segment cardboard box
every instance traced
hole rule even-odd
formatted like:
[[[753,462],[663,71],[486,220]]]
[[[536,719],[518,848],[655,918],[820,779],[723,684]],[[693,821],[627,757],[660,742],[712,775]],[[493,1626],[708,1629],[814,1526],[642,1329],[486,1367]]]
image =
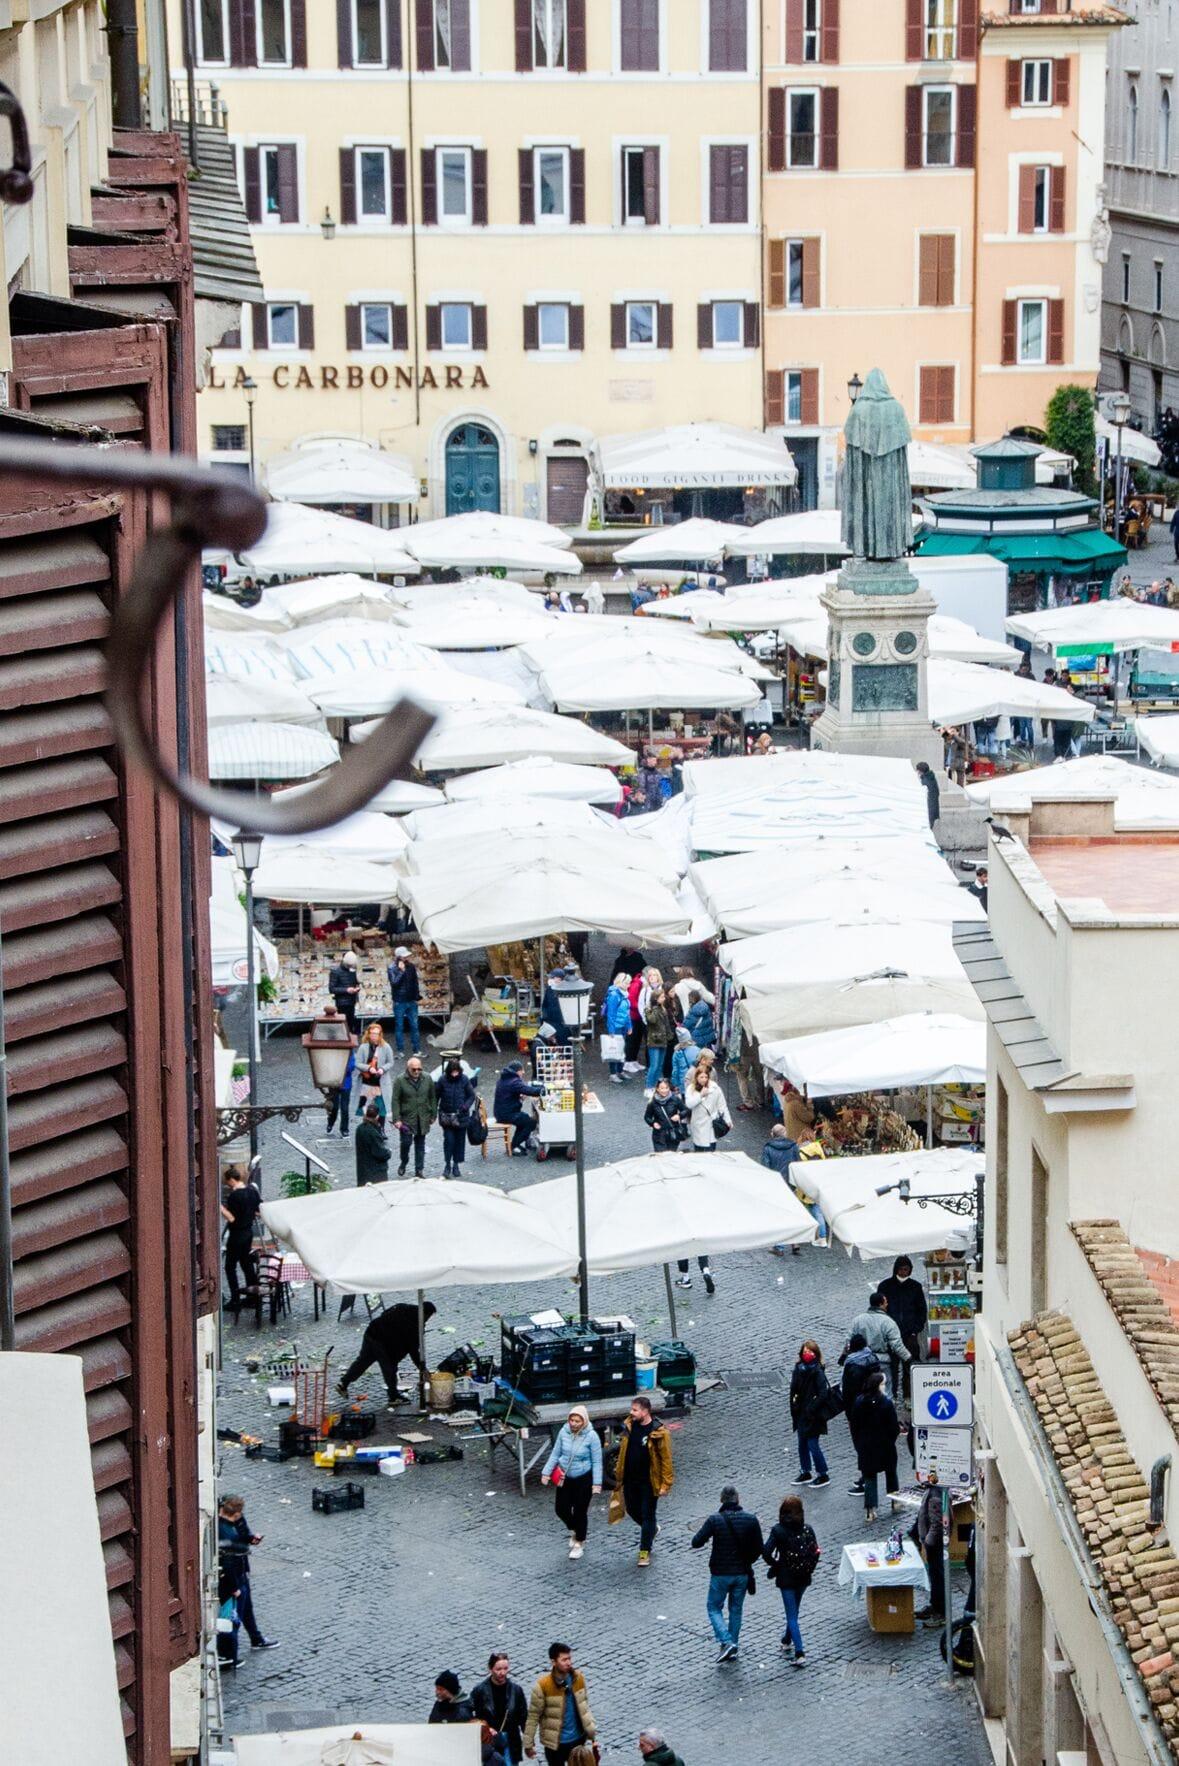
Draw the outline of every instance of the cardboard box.
[[[866,1606],[870,1626],[874,1632],[885,1634],[911,1634],[915,1631],[913,1589],[909,1587],[869,1587],[866,1591]]]

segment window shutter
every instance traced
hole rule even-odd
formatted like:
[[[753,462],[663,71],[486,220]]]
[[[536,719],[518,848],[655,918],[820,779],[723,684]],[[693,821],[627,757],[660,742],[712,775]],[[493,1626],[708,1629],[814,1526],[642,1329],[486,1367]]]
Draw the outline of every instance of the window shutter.
[[[351,351],[360,350],[362,346],[361,311],[360,306],[356,304],[347,304],[345,308],[345,330],[346,348]]]
[[[905,93],[905,165],[907,169],[919,169],[922,164],[922,131],[923,125],[922,109],[923,101],[921,86],[909,86]]]
[[[955,297],[956,263],[956,239],[953,234],[938,236],[937,282],[937,304],[943,306],[953,305]]]
[[[472,195],[471,204],[473,226],[488,226],[488,157],[486,149],[473,149],[471,155],[472,179]]]
[[[421,224],[429,226],[437,224],[437,169],[434,149],[422,149],[420,166],[421,172]]]
[[[471,309],[471,326],[472,346],[475,351],[486,351],[488,347],[488,312],[485,305],[473,305]]]
[[[611,348],[617,350],[626,349],[626,309],[624,303],[616,303],[611,305],[610,334]]]
[[[408,308],[403,304],[396,304],[392,306],[391,325],[391,338],[392,348],[396,351],[407,351],[409,346]]]
[[[673,348],[673,308],[671,304],[659,303],[657,313],[657,348],[669,350]]]
[[[960,168],[971,168],[975,166],[977,125],[977,90],[975,84],[963,84],[957,88],[957,122],[956,165]]]
[[[940,374],[939,401],[939,414],[938,421],[944,423],[953,423],[955,414],[955,400],[956,370],[953,365],[942,367]]]
[[[924,43],[923,14],[924,0],[906,0],[906,59],[910,61],[919,61],[923,59]]]
[[[408,170],[406,148],[394,148],[389,150],[390,199],[391,222],[395,227],[408,225]]]
[[[822,10],[821,23],[821,59],[824,63],[833,64],[839,62],[840,4],[840,0],[825,0]]]
[[[786,304],[786,251],[785,240],[769,240],[768,249],[768,259],[769,263],[768,280],[769,284],[768,303],[771,308],[783,308]]]
[[[416,49],[417,69],[422,72],[435,71],[434,41],[434,0],[416,0]]]
[[[727,149],[718,145],[711,145],[709,151],[709,219],[711,224],[720,224],[729,220],[728,206]]]
[[[919,282],[918,305],[922,307],[930,307],[938,304],[938,236],[926,234],[919,238]]]
[[[1058,366],[1064,362],[1064,301],[1060,299],[1048,300],[1048,331],[1047,362]]]
[[[804,49],[804,0],[786,0],[786,49],[785,58],[788,65],[802,64]]]
[[[342,69],[351,68],[354,62],[354,54],[352,36],[352,0],[336,0],[338,67]]]
[[[426,351],[435,352],[441,351],[442,344],[441,308],[437,305],[427,305],[425,310],[426,328]]]
[[[1057,166],[1050,168],[1049,214],[1049,230],[1056,233],[1064,232],[1066,228],[1066,217],[1065,213],[1066,171],[1064,167]]]
[[[260,157],[258,147],[243,149],[242,161],[243,165],[244,203],[247,219],[251,224],[259,224],[262,219],[260,170]]]
[[[533,71],[533,13],[532,0],[515,0],[514,15],[515,47],[515,68],[518,73]]]
[[[257,63],[256,38],[256,16],[254,0],[231,0],[229,25],[230,33],[230,64],[235,67],[254,67]]]
[[[254,350],[266,350],[269,346],[268,319],[268,307],[266,302],[251,303],[252,323],[252,341]]]
[[[587,68],[586,9],[585,0],[567,0],[566,13],[566,57],[567,71],[574,73],[585,73]]]
[[[585,346],[585,316],[584,307],[580,305],[571,305],[569,309],[569,347],[571,351],[583,351]]]
[[[299,218],[298,195],[298,173],[297,150],[293,144],[281,144],[278,149],[278,183],[279,213],[281,222],[288,224],[298,223]]]
[[[1017,301],[1006,299],[1003,303],[1002,318],[1002,340],[1001,361],[1003,365],[1014,365],[1016,361],[1017,317]]]
[[[820,95],[820,168],[826,170],[838,169],[839,158],[838,149],[839,89],[833,86],[823,88]]]
[[[977,55],[979,35],[979,9],[978,0],[958,0],[959,11],[957,33],[957,56],[959,60],[974,61]]]
[[[784,373],[780,370],[767,371],[765,378],[765,423],[767,427],[783,425],[784,419]]]
[[[1034,232],[1035,206],[1035,187],[1037,167],[1022,164],[1019,168],[1018,191],[1018,225],[1017,229],[1020,234],[1028,234]]]
[[[758,346],[760,342],[760,308],[757,302],[745,302],[744,307],[744,329],[743,340],[746,348],[753,348]]]
[[[919,370],[919,406],[918,419],[921,424],[930,424],[937,422],[936,409],[936,387],[935,380],[938,370],[923,366]]]
[[[1047,15],[1055,15],[1059,10],[1057,0],[1041,0],[1041,13]]]
[[[401,19],[401,0],[385,0],[386,18],[386,42],[387,60],[386,64],[389,69],[401,69],[403,62],[403,53]]]
[[[313,306],[306,304],[298,304],[298,332],[300,349],[313,350],[315,346],[314,327],[314,311]]]
[[[536,351],[539,347],[539,329],[538,308],[534,305],[525,305],[523,309],[523,347],[525,351]]]
[[[660,151],[656,146],[643,149],[644,221],[647,226],[657,226],[660,221]]]
[[[802,241],[802,304],[804,308],[818,308],[820,304],[820,241],[816,238],[808,238]]]
[[[786,166],[786,92],[784,88],[774,86],[768,94],[768,170],[781,172]]]
[[[532,226],[535,222],[534,162],[532,148],[523,148],[518,150],[519,214],[521,225]]]
[[[697,347],[701,350],[711,349],[713,345],[713,319],[711,303],[699,303],[697,310]]]
[[[710,0],[709,15],[709,70],[713,72],[745,72],[747,62],[747,0]]]
[[[800,403],[800,421],[807,425],[817,425],[819,421],[819,370],[815,368],[801,370]]]
[[[570,223],[574,225],[584,225],[586,220],[585,176],[585,150],[581,148],[570,149],[569,158],[569,201]]]
[[[1071,61],[1068,57],[1056,59],[1053,64],[1053,104],[1066,107],[1070,101],[1070,83]]]
[[[307,38],[305,0],[289,0],[290,10],[290,54],[292,67],[307,68]]]
[[[646,71],[659,71],[659,24],[660,0],[638,0],[640,15],[640,67]]]
[[[451,0],[451,71],[471,71],[470,0]]]
[[[1022,61],[1015,59],[1008,59],[1006,69],[1006,104],[1008,108],[1017,108],[1021,106],[1022,100]]]
[[[341,223],[347,225],[356,223],[357,216],[355,162],[355,149],[348,147],[339,149],[340,199],[340,215]]]
[[[748,163],[748,149],[744,146],[734,146],[727,149],[729,182],[728,203],[728,220],[736,224],[746,224],[749,218]]]

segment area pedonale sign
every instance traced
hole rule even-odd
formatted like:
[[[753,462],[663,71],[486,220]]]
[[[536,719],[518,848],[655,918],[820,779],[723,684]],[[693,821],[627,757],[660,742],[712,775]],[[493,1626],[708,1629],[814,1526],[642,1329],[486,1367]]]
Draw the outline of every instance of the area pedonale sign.
[[[400,365],[392,367],[379,362],[369,365],[351,363],[341,368],[334,365],[281,362],[275,364],[269,377],[276,390],[358,390],[367,385],[375,389],[414,390],[443,390],[487,389],[490,383],[482,366],[440,365],[437,369],[428,364],[420,369],[416,378],[411,367]],[[211,368],[207,384],[214,389],[242,389],[249,377],[244,366],[238,365],[231,379],[224,379],[216,366]]]

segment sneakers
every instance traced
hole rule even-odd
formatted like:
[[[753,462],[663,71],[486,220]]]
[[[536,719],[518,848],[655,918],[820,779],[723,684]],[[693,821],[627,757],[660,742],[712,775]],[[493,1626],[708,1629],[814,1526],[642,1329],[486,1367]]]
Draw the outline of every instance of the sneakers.
[[[863,1480],[861,1479],[848,1487],[848,1494],[863,1495]]]
[[[824,1473],[816,1477],[812,1480],[812,1488],[816,1489],[824,1487],[830,1484],[831,1480],[828,1474]]]
[[[712,1274],[709,1269],[705,1269],[702,1273],[706,1292],[710,1296],[716,1293],[716,1285]]]
[[[640,1549],[638,1553],[637,1561],[638,1567],[649,1567],[651,1560],[650,1551]]]
[[[794,1656],[793,1666],[797,1669],[804,1667],[806,1663],[806,1658],[805,1653],[800,1653]]]
[[[269,1650],[280,1646],[279,1640],[262,1638],[257,1641],[252,1643],[251,1647],[255,1650]]]
[[[405,1163],[399,1164],[397,1173],[399,1177],[404,1177],[406,1174],[407,1167]]]
[[[730,1661],[736,1658],[738,1654],[738,1646],[734,1643],[729,1643],[721,1646],[718,1657],[718,1663],[722,1663]]]
[[[623,1065],[623,1072],[633,1074],[644,1072],[645,1068],[642,1063],[627,1061]]]
[[[791,1481],[796,1485],[805,1485],[810,1484],[813,1480],[812,1474],[808,1471],[802,1471]]]
[[[691,1289],[693,1285],[692,1279],[690,1275],[686,1274],[678,1277],[676,1281],[676,1286],[682,1289]]]
[[[348,1386],[342,1377],[335,1384],[335,1390],[342,1398],[347,1398],[348,1394]]]
[[[625,1082],[622,1074],[612,1074],[609,1077],[612,1084],[621,1085]]]
[[[789,1658],[793,1655],[794,1648],[793,1643],[787,1634],[780,1639],[780,1649],[783,1655]]]
[[[577,1560],[583,1557],[584,1546],[579,1542],[575,1541],[570,1547],[568,1555],[570,1560]]]
[[[933,1610],[929,1610],[916,1614],[915,1618],[920,1619],[926,1629],[939,1629],[945,1626],[945,1614]]]

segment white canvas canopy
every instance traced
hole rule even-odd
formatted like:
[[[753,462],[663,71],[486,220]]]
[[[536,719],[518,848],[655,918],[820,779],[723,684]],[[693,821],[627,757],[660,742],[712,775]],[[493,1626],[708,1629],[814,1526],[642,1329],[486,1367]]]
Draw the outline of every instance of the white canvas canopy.
[[[419,750],[418,763],[426,771],[452,771],[520,760],[543,754],[553,759],[597,766],[624,766],[633,764],[634,754],[624,745],[579,720],[524,707],[506,706],[476,710],[457,708],[444,713]]]
[[[477,595],[465,595],[452,588],[439,586],[436,603],[418,603],[397,613],[398,622],[410,637],[429,648],[446,651],[459,651],[510,648],[525,643],[541,634],[547,621],[554,618],[575,616],[546,614],[531,599],[527,606],[509,606],[490,602]]]
[[[609,1274],[698,1255],[715,1255],[779,1244],[813,1243],[818,1228],[814,1219],[780,1178],[741,1152],[721,1150],[708,1154],[693,1151],[655,1153],[607,1164],[585,1173],[587,1263],[591,1274]],[[513,1192],[553,1233],[577,1245],[577,1178],[570,1174]]]
[[[894,838],[860,839],[833,834],[779,848],[759,848],[693,863],[688,873],[705,903],[734,939],[782,929],[796,893],[829,883],[837,887],[860,881],[866,894],[880,884],[891,891],[903,885],[920,890],[940,890],[953,880],[947,866],[927,837],[897,834]]]
[[[618,873],[640,872],[675,890],[680,878],[673,861],[655,844],[626,841],[618,822],[601,820],[586,804],[550,799],[520,799],[512,808],[512,858],[520,871],[547,860],[556,846],[567,866],[577,865],[587,877],[603,878]],[[503,806],[495,800],[448,805],[445,811],[421,818],[421,830],[408,846],[399,863],[409,885],[415,877],[423,878],[422,888],[446,887],[460,867],[469,878],[487,873],[497,880],[503,869]],[[436,830],[434,821],[445,824]]]
[[[340,435],[314,435],[305,437],[284,452],[271,456],[266,465],[266,486],[274,499],[317,505],[332,504],[370,505],[417,503],[420,488],[411,462],[405,456],[389,453],[368,440]]]
[[[1179,713],[1137,717],[1134,721],[1135,734],[1140,747],[1155,765],[1170,768],[1179,767]]]
[[[696,623],[698,619],[730,604],[726,596],[711,588],[700,588],[667,595],[648,602],[639,609],[638,616],[644,618],[657,618]]]
[[[325,906],[389,902],[398,898],[397,877],[391,866],[379,865],[348,855],[344,857],[321,846],[296,842],[264,853],[253,879],[253,892],[256,898]]]
[[[409,837],[403,824],[387,815],[368,809],[353,814],[325,829],[297,835],[267,835],[262,842],[261,864],[293,848],[308,846],[341,859],[358,859],[379,864],[391,864],[404,853]]]
[[[696,710],[745,709],[760,703],[762,695],[758,685],[745,675],[678,658],[632,657],[608,670],[596,663],[561,662],[541,669],[539,685],[560,711],[573,712],[672,709]]]
[[[766,555],[816,555],[843,556],[846,551],[841,534],[841,511],[837,509],[818,509],[769,519],[746,529],[740,539],[731,543],[728,549],[731,554],[743,556]]]
[[[265,596],[256,605],[246,607],[224,594],[204,590],[202,597],[202,611],[206,632],[219,634],[224,631],[250,633],[257,635],[269,632],[277,633],[290,629],[290,621],[279,608],[267,605]]]
[[[240,875],[232,858],[214,856],[211,862],[210,921],[211,933],[211,985],[216,989],[229,989],[245,984],[247,977],[247,922],[244,907],[239,897]],[[277,981],[279,970],[278,955],[274,945],[255,928],[255,958],[257,972]]]
[[[570,536],[543,523],[486,512],[472,512],[417,525],[405,531],[405,541],[421,565],[430,568],[499,568],[533,574],[580,575],[582,564],[570,549]]]
[[[207,679],[221,674],[253,681],[267,681],[289,685],[295,678],[295,671],[289,654],[272,637],[217,631],[205,631],[205,669]]]
[[[812,1098],[944,1084],[977,1085],[986,1083],[986,1023],[953,1014],[929,1012],[760,1044],[760,1062]]]
[[[790,619],[822,617],[820,598],[828,580],[820,574],[763,584],[746,590],[731,589],[722,597],[702,598],[693,613],[693,623],[703,631],[746,632],[776,632]]]
[[[912,767],[907,762],[809,752],[780,756],[688,763],[683,770],[688,797],[692,846],[697,853],[737,853],[811,842],[823,835],[839,835],[864,840],[908,834],[927,843],[931,841],[924,792]]]
[[[365,668],[396,670],[429,669],[442,666],[436,653],[411,638],[401,625],[342,616],[290,631],[274,642],[290,659],[298,675],[311,678],[347,675]]]
[[[423,668],[387,669],[377,666],[361,668],[332,677],[313,677],[305,683],[309,695],[327,717],[367,718],[371,731],[399,699],[407,697],[431,711],[457,707],[464,708],[482,704],[503,705],[515,703],[513,689],[496,682],[480,682],[452,669],[437,659]]]
[[[255,721],[278,721],[289,724],[305,724],[322,727],[322,713],[301,688],[288,681],[252,680],[240,675],[216,674],[206,682],[206,715],[209,726]]]
[[[539,590],[530,588],[521,581],[484,574],[463,577],[457,584],[426,581],[394,585],[390,591],[396,605],[409,614],[433,608],[445,603],[449,597],[460,596],[466,599],[477,599],[485,608],[502,607],[511,611],[526,610],[537,611]],[[427,524],[419,524],[419,532]]]
[[[791,1168],[808,1193],[817,1193],[819,1205],[834,1234],[850,1251],[857,1248],[863,1258],[911,1256],[934,1250],[973,1250],[976,1235],[974,1221],[931,1203],[903,1202],[895,1191],[881,1198],[876,1189],[907,1178],[912,1196],[975,1193],[975,1174],[986,1162],[979,1149],[945,1148],[894,1154],[807,1161]]]
[[[448,781],[444,791],[451,802],[497,799],[509,806],[517,796],[557,798],[595,804],[616,804],[621,797],[622,789],[616,776],[606,768],[579,765],[535,755],[528,758],[460,775]]]
[[[607,489],[658,488],[674,489],[747,488],[754,486],[793,486],[797,481],[797,469],[784,443],[762,433],[722,423],[694,423],[655,430],[605,436],[598,441],[601,484]]]
[[[401,815],[430,810],[446,802],[440,790],[411,781],[395,779],[389,782],[367,806],[369,810]],[[303,794],[311,788],[308,784],[290,787],[272,794],[272,801]]]
[[[470,677],[476,684],[498,685],[510,689],[513,703],[523,705],[535,710],[552,711],[552,704],[539,685],[539,674],[523,648],[494,650],[446,652],[443,658],[451,670]],[[475,697],[475,703],[488,703],[478,692]]]
[[[907,445],[910,481],[913,488],[928,491],[977,488],[977,465],[968,448],[949,444],[937,444],[914,439]]]
[[[232,576],[325,574],[340,571],[355,571],[372,575],[417,574],[418,563],[404,548],[404,530],[389,530],[297,502],[270,502],[267,527],[259,542],[237,554],[229,567]]]
[[[744,531],[735,524],[698,518],[691,518],[680,522],[653,528],[613,553],[618,564],[630,565],[662,561],[681,561],[692,564],[718,560],[723,556],[728,541],[739,536]]]
[[[967,785],[967,796],[996,810],[1021,807],[1034,801],[1065,801],[1094,796],[1114,796],[1114,829],[1127,832],[1179,828],[1179,780],[1112,756],[1092,755]]]
[[[339,761],[339,750],[335,741],[322,730],[276,721],[216,724],[208,732],[208,764],[210,780],[288,780],[307,779]]]
[[[1040,612],[1014,615],[1005,620],[1008,633],[1031,643],[1034,648],[1058,651],[1065,647],[1091,646],[1091,653],[1125,652],[1147,647],[1169,648],[1179,644],[1179,611],[1118,596],[1106,601],[1074,604]]]
[[[942,863],[942,877],[937,881],[898,874],[884,878],[858,875],[834,877],[829,874],[796,885],[792,890],[769,897],[763,886],[762,904],[743,914],[737,909],[733,919],[719,916],[731,937],[743,937],[832,921],[844,926],[896,925],[917,922],[950,927],[957,921],[986,920],[980,901],[962,889]]]
[[[652,847],[665,856],[681,876],[687,871],[691,856],[689,806],[682,793],[667,799],[658,810],[625,818],[615,824],[628,842]],[[597,812],[604,817],[607,812]]]
[[[1094,705],[1065,690],[1028,677],[1011,673],[1008,669],[983,667],[970,663],[932,658],[927,667],[929,721],[937,726],[962,724],[999,716],[1053,718],[1078,723],[1092,722]]]
[[[342,1292],[375,1293],[548,1280],[573,1273],[577,1263],[576,1248],[518,1198],[492,1185],[427,1178],[377,1184],[264,1203],[262,1218],[277,1240],[293,1249],[319,1282],[330,1282]]]
[[[235,1766],[480,1766],[482,1755],[479,1724],[449,1724],[427,1725],[360,1723],[354,1720],[344,1725],[250,1735],[238,1734],[233,1739]]]
[[[308,578],[264,589],[261,606],[280,614],[291,628],[337,619],[367,620],[388,623],[394,619],[397,609],[386,584],[350,571]]]
[[[1120,450],[1123,461],[1132,461],[1154,468],[1160,466],[1162,457],[1160,447],[1148,435],[1125,426],[1121,432]],[[1110,461],[1116,460],[1119,444],[1117,427],[1099,414],[1095,417],[1095,433],[1100,438],[1104,438],[1108,444]]]
[[[445,847],[461,848],[482,837],[503,837],[504,821],[503,805],[494,801],[455,803],[442,798],[441,807],[407,817],[404,824],[413,842],[409,868],[425,869],[435,853]],[[576,834],[606,835],[621,824],[599,818],[586,802],[522,798],[513,805],[512,818],[513,839],[536,833],[549,836]]]

